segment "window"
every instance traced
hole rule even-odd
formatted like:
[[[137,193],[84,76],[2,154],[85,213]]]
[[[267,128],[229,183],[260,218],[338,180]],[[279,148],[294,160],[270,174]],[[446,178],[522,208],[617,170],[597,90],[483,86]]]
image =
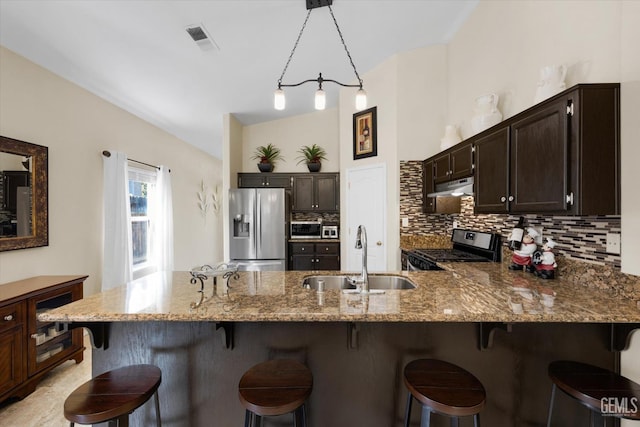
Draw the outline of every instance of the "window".
[[[134,279],[150,273],[156,270],[154,259],[151,252],[152,244],[151,240],[153,225],[151,208],[155,190],[156,178],[156,172],[132,167],[129,167],[128,179],[129,189],[129,196],[131,215],[131,219],[133,266],[133,273]]]

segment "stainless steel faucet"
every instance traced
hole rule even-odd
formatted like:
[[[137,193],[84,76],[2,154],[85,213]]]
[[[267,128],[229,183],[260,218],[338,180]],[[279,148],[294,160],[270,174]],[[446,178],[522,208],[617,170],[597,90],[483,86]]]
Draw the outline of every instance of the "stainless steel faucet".
[[[369,293],[369,285],[367,265],[367,236],[366,229],[363,225],[359,225],[357,231],[355,246],[356,249],[362,249],[362,272],[360,278],[357,279],[362,285],[361,291],[364,293]]]

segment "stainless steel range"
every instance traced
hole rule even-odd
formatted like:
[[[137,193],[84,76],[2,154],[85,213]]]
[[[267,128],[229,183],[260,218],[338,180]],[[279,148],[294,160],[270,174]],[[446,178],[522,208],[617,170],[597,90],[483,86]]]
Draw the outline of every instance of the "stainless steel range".
[[[466,229],[454,229],[452,235],[453,249],[416,249],[412,250],[407,253],[407,265],[409,270],[440,270],[441,268],[437,266],[437,262],[485,262],[492,261],[497,262],[501,260],[501,253],[502,249],[500,234],[484,232]]]

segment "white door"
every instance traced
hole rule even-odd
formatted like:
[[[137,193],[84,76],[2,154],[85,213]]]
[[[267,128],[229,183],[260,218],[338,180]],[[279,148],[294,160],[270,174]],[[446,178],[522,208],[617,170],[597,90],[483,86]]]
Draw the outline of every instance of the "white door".
[[[386,164],[377,164],[355,168],[346,169],[347,184],[346,197],[347,238],[346,269],[350,271],[360,271],[362,267],[362,250],[354,248],[358,226],[364,225],[367,232],[367,265],[369,271],[386,271],[387,267],[386,254],[386,203],[387,193]]]

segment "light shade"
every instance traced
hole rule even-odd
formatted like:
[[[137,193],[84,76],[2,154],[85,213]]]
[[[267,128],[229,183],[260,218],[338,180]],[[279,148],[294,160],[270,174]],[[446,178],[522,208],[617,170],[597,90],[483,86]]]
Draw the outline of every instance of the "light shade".
[[[367,106],[367,97],[366,93],[363,89],[359,89],[357,92],[355,100],[355,106],[356,110],[364,110]]]
[[[284,92],[282,89],[277,89],[274,93],[274,108],[277,110],[284,110],[286,102]]]
[[[315,94],[315,109],[318,110],[324,110],[326,105],[326,95],[324,90],[320,89],[318,89]]]

